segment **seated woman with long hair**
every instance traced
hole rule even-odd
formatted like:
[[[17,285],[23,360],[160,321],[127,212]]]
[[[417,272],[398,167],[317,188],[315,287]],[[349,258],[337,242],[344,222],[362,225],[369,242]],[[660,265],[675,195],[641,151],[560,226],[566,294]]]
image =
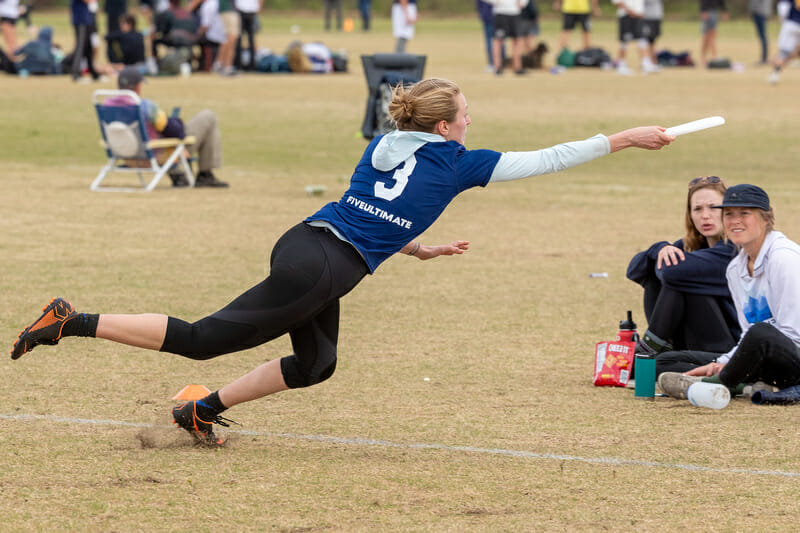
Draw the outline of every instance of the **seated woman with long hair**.
[[[711,207],[721,203],[727,187],[722,179],[716,176],[704,176],[689,181],[685,215],[686,236],[672,243],[661,241],[653,244],[649,249],[634,256],[628,267],[627,277],[644,286],[644,310],[648,325],[637,346],[637,353],[657,354],[677,350],[690,350],[721,353],[730,349],[735,343],[739,333],[735,310],[725,277],[727,265],[736,253],[735,247],[725,239],[720,210]],[[657,360],[657,373],[668,371],[686,371],[693,367],[660,356]]]

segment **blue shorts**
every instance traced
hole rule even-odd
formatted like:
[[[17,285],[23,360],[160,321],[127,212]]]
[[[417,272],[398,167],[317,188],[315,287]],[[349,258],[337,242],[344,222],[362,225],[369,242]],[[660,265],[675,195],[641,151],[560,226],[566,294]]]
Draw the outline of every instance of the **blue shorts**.
[[[706,19],[702,20],[701,27],[701,33],[704,34],[708,32],[716,29],[718,25],[720,15],[718,10],[711,10],[704,12],[708,14],[708,16]]]

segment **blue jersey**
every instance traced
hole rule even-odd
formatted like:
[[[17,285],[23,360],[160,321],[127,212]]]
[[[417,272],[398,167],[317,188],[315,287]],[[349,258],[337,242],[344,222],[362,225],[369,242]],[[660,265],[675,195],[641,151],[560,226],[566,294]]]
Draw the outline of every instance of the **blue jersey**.
[[[372,155],[383,136],[374,139],[365,151],[352,176],[349,188],[339,202],[331,202],[305,221],[323,220],[332,225],[360,252],[372,273],[385,260],[426,230],[439,216],[456,195],[470,188],[487,184],[501,153],[489,150],[468,150],[456,141],[426,142],[392,170],[381,171],[372,166]]]

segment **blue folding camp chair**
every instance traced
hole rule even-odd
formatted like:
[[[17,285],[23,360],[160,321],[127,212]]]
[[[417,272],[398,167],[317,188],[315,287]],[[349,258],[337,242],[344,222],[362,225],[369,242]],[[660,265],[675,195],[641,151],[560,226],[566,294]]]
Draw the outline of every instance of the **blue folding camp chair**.
[[[90,186],[91,191],[124,192],[151,192],[167,172],[174,167],[182,167],[190,187],[194,186],[195,178],[186,155],[187,147],[195,143],[194,137],[150,139],[141,108],[141,99],[135,92],[128,90],[96,90],[93,94],[93,103],[96,109],[102,136],[101,143],[106,152],[108,160]],[[102,183],[110,174],[115,172],[136,173],[139,179],[139,187],[106,186]],[[103,105],[110,98],[125,95],[131,101],[131,105]],[[148,182],[143,175],[152,174]]]

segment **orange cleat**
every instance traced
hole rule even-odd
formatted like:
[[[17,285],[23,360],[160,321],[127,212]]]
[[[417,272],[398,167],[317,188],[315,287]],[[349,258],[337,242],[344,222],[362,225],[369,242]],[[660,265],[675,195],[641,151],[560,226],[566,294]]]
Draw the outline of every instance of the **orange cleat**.
[[[173,421],[176,425],[189,432],[196,440],[199,444],[210,447],[222,446],[225,441],[213,433],[213,423],[229,428],[230,423],[236,423],[231,420],[218,415],[214,417],[209,421],[204,421],[198,417],[196,409],[197,401],[189,401],[172,408]]]
[[[14,361],[38,345],[56,345],[61,338],[65,322],[77,314],[72,305],[63,298],[53,298],[48,305],[43,308],[43,314],[20,333],[12,348],[11,357]]]

